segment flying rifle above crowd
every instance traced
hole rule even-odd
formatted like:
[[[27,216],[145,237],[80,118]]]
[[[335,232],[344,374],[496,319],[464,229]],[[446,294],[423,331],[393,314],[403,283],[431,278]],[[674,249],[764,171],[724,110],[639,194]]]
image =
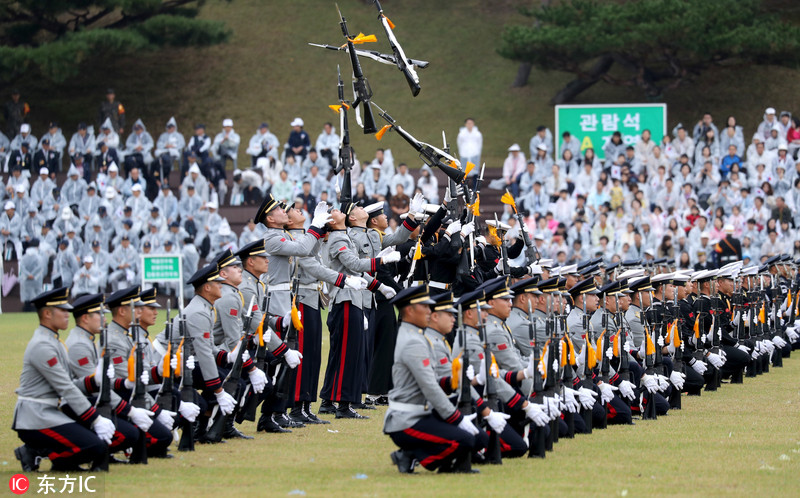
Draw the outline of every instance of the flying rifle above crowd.
[[[376,133],[376,139],[381,140],[386,132],[392,130],[396,132],[418,152],[421,160],[430,167],[436,167],[440,169],[451,179],[457,183],[462,183],[466,173],[462,171],[460,161],[448,153],[432,145],[418,140],[396,123],[395,119],[379,106],[373,102],[371,103],[380,111],[379,115],[389,123]]]
[[[346,41],[347,51],[351,61],[353,76],[353,86],[354,100],[352,106],[355,111],[357,123],[363,128],[365,134],[374,134],[377,130],[370,105],[370,100],[373,94],[368,81],[364,75],[354,45],[357,44],[378,41],[374,35],[365,35],[361,33],[355,37],[351,37],[347,27],[346,20],[337,6],[337,10],[341,20],[340,23],[342,33]],[[360,104],[363,109],[364,115],[363,123],[357,109]]]
[[[356,54],[360,57],[365,57],[387,65],[398,65],[395,56],[391,54],[384,54],[373,50],[355,49]],[[346,53],[349,53],[348,45],[338,46],[326,44],[308,43],[308,45],[335,51],[342,51]],[[430,64],[428,61],[413,59],[407,59],[407,64],[415,68],[424,69]]]
[[[383,27],[393,52],[397,67],[404,75],[414,98],[420,93],[419,77],[412,64],[408,64],[408,59],[395,36],[393,31],[395,27],[394,23],[385,16],[379,0],[374,0],[375,5],[379,13],[378,18]]]
[[[344,99],[344,86],[339,66],[337,65],[338,86],[337,86],[339,103],[328,106],[339,115],[341,132],[338,163],[334,169],[334,173],[338,174],[342,170],[344,171],[341,190],[341,195],[340,202],[350,202],[352,199],[352,191],[351,170],[355,162],[354,155],[350,142],[350,137],[347,116],[347,111],[350,107],[349,102]]]

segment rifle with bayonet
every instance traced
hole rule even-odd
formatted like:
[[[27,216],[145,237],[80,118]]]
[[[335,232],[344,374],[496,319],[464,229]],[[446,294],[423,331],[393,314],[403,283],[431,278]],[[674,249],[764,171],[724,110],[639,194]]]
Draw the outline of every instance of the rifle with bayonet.
[[[170,363],[172,358],[172,327],[170,322],[171,306],[171,300],[167,301],[167,311],[165,327],[165,333],[167,344],[166,351],[163,359],[162,382],[160,390],[157,399],[157,404],[163,408],[173,412],[177,412],[178,403],[174,393],[174,372],[171,367]]]
[[[608,384],[610,380],[610,361],[606,353],[607,353],[609,346],[608,317],[605,296],[601,298],[603,304],[602,309],[603,309],[601,321],[602,325],[601,340],[601,351],[598,353],[601,355],[600,372],[600,376],[599,381]],[[604,430],[607,426],[607,417],[609,413],[609,408],[608,403],[602,401],[602,395],[600,399],[603,406],[606,416],[603,417],[598,428]]]
[[[529,301],[528,306],[528,330],[530,342],[532,349],[531,353],[533,356],[533,377],[531,385],[531,392],[529,392],[527,398],[529,402],[535,403],[541,405],[544,403],[544,387],[541,374],[539,370],[539,366],[541,359],[539,345],[536,339],[536,324],[533,314],[532,306]],[[529,436],[529,450],[528,457],[546,458],[546,432],[545,428],[531,422]]]
[[[239,341],[237,348],[237,353],[232,366],[225,378],[221,388],[236,400],[234,412],[239,405],[239,400],[241,396],[239,385],[244,361],[243,356],[247,348],[248,341],[251,336],[248,332],[252,318],[255,295],[253,296],[249,304],[244,320],[243,333]],[[221,441],[223,433],[227,425],[233,422],[236,413],[225,414],[219,409],[219,405],[215,405],[208,423],[207,439],[212,442],[217,442]]]
[[[566,399],[565,392],[568,382],[571,387],[575,376],[574,370],[575,354],[571,340],[568,334],[568,329],[566,323],[566,317],[564,303],[564,299],[559,297],[559,310],[558,321],[559,327],[563,334],[560,340],[560,344],[563,343],[563,350],[560,364],[563,369],[559,374],[558,379],[561,384],[559,391],[562,400]],[[565,423],[567,424],[567,433],[565,437],[570,438],[574,438],[575,432],[575,424],[574,420],[575,414],[567,409],[563,414]]]
[[[521,213],[518,211],[515,200],[507,188],[505,193],[501,198],[501,202],[511,206],[518,223],[525,247],[526,261],[528,265],[536,264],[540,260],[540,255],[537,248],[533,243],[528,234],[524,220]]]
[[[545,366],[546,374],[544,386],[545,397],[554,398],[557,394],[558,384],[557,380],[558,348],[559,343],[556,335],[553,311],[552,294],[548,293],[546,297],[547,301],[547,314],[545,322],[545,333],[548,338],[548,352]],[[550,430],[545,442],[545,447],[547,451],[552,451],[553,445],[558,439],[558,416],[550,422]],[[549,414],[549,404],[548,406],[548,416]]]
[[[370,105],[370,100],[373,94],[368,81],[364,76],[354,44],[354,39],[350,36],[345,19],[337,5],[337,11],[341,20],[340,25],[342,33],[346,40],[347,50],[351,63],[354,81],[353,82],[353,89],[354,97],[353,106],[356,116],[356,120],[359,125],[362,125],[361,119],[358,110],[360,104],[364,112],[363,129],[365,134],[374,134],[377,130]],[[375,41],[374,36],[368,37],[371,41]]]
[[[467,371],[470,365],[469,353],[467,347],[467,334],[463,322],[463,309],[459,303],[457,318],[457,329],[458,339],[463,348],[460,357],[453,361],[460,362],[460,367],[457,373],[459,375],[458,382],[459,389],[457,407],[463,416],[470,416],[473,412],[471,384]],[[471,458],[465,458],[460,461],[459,471],[466,473],[471,472]],[[476,312],[480,313],[479,307]]]
[[[108,419],[117,426],[116,413],[111,404],[111,381],[106,374],[111,364],[111,359],[108,353],[108,333],[105,318],[105,314],[101,308],[101,323],[100,342],[102,370],[100,379],[95,379],[96,382],[101,385],[100,392],[95,405],[95,409],[99,415]],[[110,456],[110,452],[107,446],[102,460],[99,465],[100,470],[107,471],[109,467]]]
[[[193,387],[193,371],[187,368],[188,355],[185,353],[192,350],[192,344],[193,338],[188,336],[185,329],[185,317],[181,308],[177,317],[179,332],[181,339],[178,349],[179,359],[178,363],[180,368],[181,380],[180,393],[182,402],[187,402],[196,403],[196,392]],[[178,451],[194,451],[194,424],[185,419],[181,419],[182,431],[178,446]]]
[[[779,315],[778,311],[780,307],[781,300],[780,299],[780,289],[777,284],[777,275],[770,275],[771,286],[770,292],[771,296],[770,303],[771,307],[772,325],[771,338],[777,336],[783,338],[782,328],[779,321]],[[782,359],[783,357],[781,348],[776,346],[772,354],[772,367],[783,367]]]
[[[291,317],[284,340],[287,346],[291,349],[297,350],[298,332],[302,330],[302,324],[300,321],[296,301],[300,283],[299,279],[297,258],[295,258],[292,275],[291,294]],[[290,404],[293,400],[296,375],[296,368],[290,368],[285,360],[280,365],[280,370],[275,379],[276,396],[286,404]]]
[[[408,59],[396,38],[393,32],[395,26],[384,14],[379,0],[374,0],[375,5],[379,13],[378,18],[383,27],[393,52],[397,67],[404,75],[414,98],[420,93],[419,77],[412,65],[408,64]]]
[[[582,327],[585,333],[583,337],[585,341],[583,375],[581,386],[588,390],[592,391],[596,390],[593,380],[593,369],[592,365],[596,364],[596,355],[593,354],[593,348],[594,340],[590,318],[586,311],[586,295],[583,295],[583,302]],[[592,433],[593,423],[592,408],[587,409],[581,406],[581,414],[588,433]]]
[[[130,333],[134,341],[133,351],[134,359],[134,365],[132,369],[129,363],[129,371],[128,380],[135,383],[131,399],[131,405],[136,408],[149,409],[146,388],[141,378],[145,368],[144,363],[144,344],[141,340],[140,334],[144,331],[140,328],[138,319],[136,318],[134,300],[131,300],[130,305],[131,318]],[[132,449],[129,461],[131,463],[137,463],[146,464],[148,460],[146,431],[139,429],[139,438]]]
[[[644,361],[645,365],[645,374],[653,376],[656,373],[654,356],[658,348],[650,332],[654,326],[651,326],[648,319],[648,313],[642,313],[642,320],[645,336],[645,357]],[[657,419],[657,414],[654,397],[654,394],[647,389],[643,387],[642,392],[643,400],[642,398],[643,410],[641,415],[643,420],[653,420]]]
[[[354,153],[350,144],[350,138],[347,111],[349,108],[349,102],[344,99],[344,85],[342,80],[339,66],[337,64],[337,70],[338,82],[337,87],[339,104],[330,106],[339,116],[341,132],[338,163],[334,169],[335,175],[344,170],[340,198],[340,202],[352,202],[352,191],[351,171],[355,162]]]
[[[373,102],[369,102],[379,110],[379,115],[389,124],[385,126],[375,135],[379,141],[387,130],[393,130],[399,134],[402,138],[418,152],[421,160],[430,167],[436,167],[443,171],[448,177],[459,184],[463,181],[465,174],[461,169],[460,161],[448,153],[432,145],[418,140],[396,123],[395,119]]]
[[[673,331],[673,335],[671,338],[672,345],[674,350],[672,359],[673,363],[673,371],[683,374],[685,367],[683,361],[683,355],[684,345],[681,336],[681,319],[680,306],[678,302],[678,286],[674,285],[673,307],[672,315],[674,320]],[[669,399],[670,407],[676,409],[681,409],[681,391],[673,385]]]
[[[263,328],[268,326],[267,314],[269,303],[269,293],[265,292],[261,302],[262,320],[256,332],[257,338],[256,346],[255,363],[256,368],[265,372],[267,367],[266,360],[268,347],[263,338]],[[243,408],[240,410],[241,418],[237,414],[237,422],[240,423],[245,420],[254,421],[256,415],[257,407],[262,397],[260,394],[253,392],[247,399]],[[264,285],[268,286],[268,276]],[[267,375],[268,381],[270,377]]]
[[[356,49],[355,52],[360,57],[366,57],[375,61],[388,65],[397,65],[396,57],[392,54],[384,54],[374,50]],[[326,44],[308,43],[308,45],[335,51],[342,51],[348,53],[350,49],[346,44],[342,46],[338,46]],[[424,69],[431,63],[429,61],[408,58],[407,63],[415,68]]]
[[[499,407],[496,380],[493,373],[497,368],[494,360],[494,356],[489,346],[486,332],[481,310],[481,301],[477,301],[477,311],[479,330],[483,348],[484,362],[483,368],[486,376],[485,383],[484,396],[488,406],[493,411],[497,412]],[[502,464],[500,436],[496,431],[490,430],[489,442],[485,452],[486,462],[492,464]]]

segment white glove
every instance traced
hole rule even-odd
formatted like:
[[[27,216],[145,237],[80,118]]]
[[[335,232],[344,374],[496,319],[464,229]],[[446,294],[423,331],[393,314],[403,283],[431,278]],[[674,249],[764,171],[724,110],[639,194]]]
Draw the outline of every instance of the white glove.
[[[155,414],[148,410],[131,406],[128,417],[129,417],[129,420],[141,430],[146,432],[151,426],[153,422],[151,417]]]
[[[259,393],[263,392],[267,382],[267,378],[265,373],[261,369],[257,368],[253,368],[248,371],[249,380],[255,393]]]
[[[171,356],[170,363],[170,368],[173,373],[177,368],[177,356]]]
[[[466,432],[471,435],[478,435],[479,431],[472,421],[474,420],[477,414],[473,414],[464,416],[458,425],[458,428]]]
[[[632,400],[636,397],[634,391],[635,385],[630,382],[626,380],[622,380],[618,387],[620,394],[625,398]]]
[[[507,424],[507,420],[511,417],[509,414],[502,413],[494,411],[490,411],[489,415],[485,419],[488,424],[492,429],[495,433],[499,434],[503,432]]]
[[[748,354],[750,353],[749,349],[746,344],[738,344],[736,348]]]
[[[418,193],[411,199],[409,206],[409,212],[414,213],[418,212],[421,210],[425,200],[422,194]]]
[[[548,416],[545,412],[542,406],[538,404],[529,402],[523,409],[527,418],[533,422],[536,426],[542,427],[548,424],[549,420],[550,420]]]
[[[219,406],[219,410],[225,415],[228,415],[232,413],[235,407],[236,403],[235,399],[229,394],[226,391],[222,390],[215,394],[216,399]]]
[[[692,359],[689,364],[698,374],[702,375],[706,372],[707,368],[707,366],[701,361],[696,360],[698,359],[693,358]]]
[[[381,264],[388,264],[398,262],[401,258],[401,254],[397,251],[393,250],[381,257]]]
[[[641,379],[641,383],[649,392],[654,393],[659,389],[658,381],[655,375],[644,374]]]
[[[446,234],[450,236],[457,232],[461,230],[461,221],[457,220],[451,223],[450,223],[446,229]]]
[[[572,413],[577,413],[580,409],[580,405],[576,398],[577,391],[570,388],[564,387],[564,399],[563,401],[566,411]]]
[[[781,348],[785,347],[788,344],[781,337],[777,336],[776,336],[772,339],[773,345],[774,343],[776,347]]]
[[[200,407],[196,404],[191,402],[187,402],[181,401],[178,407],[178,411],[182,417],[186,420],[193,423],[200,412]]]
[[[669,379],[673,386],[680,391],[682,391],[685,382],[686,376],[685,374],[674,370],[670,375]]]
[[[446,204],[452,201],[453,199],[450,192],[449,185],[447,185],[445,191],[445,193],[443,199],[443,203]]]
[[[531,355],[528,361],[528,365],[524,368],[523,373],[525,379],[529,379],[533,377],[534,371],[534,362],[533,355]]]
[[[584,346],[578,354],[575,359],[576,359],[576,368],[577,372],[582,372],[585,362],[585,350],[586,346],[584,343]]]
[[[365,290],[368,284],[365,278],[354,276],[347,276],[344,283],[346,287],[356,290]]]
[[[297,351],[292,349],[288,349],[283,358],[286,360],[288,366],[293,369],[300,365],[303,355]]]
[[[227,356],[227,360],[229,364],[233,364],[236,360],[238,353],[239,349],[242,343],[241,340],[237,345],[233,350],[234,351],[229,352]],[[249,352],[245,349],[242,354],[242,363],[246,362],[249,358]],[[289,323],[285,320],[291,320],[290,314],[284,317],[284,323]]]
[[[316,207],[314,213],[311,223],[312,226],[320,228],[324,227],[328,222],[332,221],[332,217],[327,211],[328,206],[326,202],[320,202]]]
[[[140,376],[140,380],[144,386],[149,385],[150,378],[148,370],[144,370]],[[134,388],[136,384],[134,381],[131,381],[126,378],[124,381],[124,385],[126,389],[130,390]]]
[[[547,406],[547,413],[549,413],[551,421],[559,417],[561,413],[560,406],[560,399],[558,395],[551,397],[545,397],[544,399]]]
[[[475,379],[475,375],[474,368],[472,364],[470,364],[467,369],[466,374],[469,381],[471,382]]]
[[[102,376],[103,368],[103,359],[101,356],[97,361],[96,365],[93,376],[94,376],[96,383],[97,381],[98,386],[102,384],[103,380],[103,374]],[[112,364],[113,363],[109,362],[109,367],[113,370]]]
[[[618,390],[617,387],[607,383],[598,383],[598,388],[600,389],[601,399],[602,403],[607,403],[611,401],[614,397],[614,392]]]
[[[163,408],[156,418],[156,419],[161,425],[169,430],[171,430],[174,424],[174,418],[178,413],[164,409]]]
[[[193,355],[190,355],[186,360],[186,369],[190,370],[194,370],[195,366],[195,359]]]
[[[723,358],[719,355],[714,353],[709,352],[706,356],[707,361],[712,365],[718,369],[722,367],[725,362]]]
[[[666,376],[658,374],[656,376],[659,386],[659,391],[665,391],[669,386],[669,380]]]
[[[115,432],[116,431],[114,423],[109,419],[99,415],[92,424],[92,429],[99,438],[108,445],[110,445]]]
[[[467,237],[474,232],[474,222],[470,222],[462,226],[460,231],[462,239]]]
[[[613,360],[613,348],[610,347],[606,350],[605,355],[609,360]]]
[[[664,338],[660,334],[658,335],[657,344],[659,347],[663,347],[664,345]]]
[[[793,343],[797,341],[797,340],[800,336],[794,328],[786,328],[786,333],[789,339],[789,342]]]
[[[393,288],[388,286],[384,284],[380,284],[378,288],[378,292],[380,292],[385,298],[389,299],[393,298],[396,294],[396,292]]]
[[[482,386],[485,385],[486,381],[486,375],[485,368],[486,362],[481,360],[481,364],[479,372],[477,376],[475,376],[475,381],[476,379],[477,384]]]
[[[592,409],[598,395],[595,391],[582,387],[577,390],[578,395],[578,399],[584,409],[588,410]]]

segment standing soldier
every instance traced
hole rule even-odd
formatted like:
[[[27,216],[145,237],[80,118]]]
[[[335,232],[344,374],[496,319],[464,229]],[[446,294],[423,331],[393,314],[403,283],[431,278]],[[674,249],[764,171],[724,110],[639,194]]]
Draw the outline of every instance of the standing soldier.
[[[11,137],[15,136],[21,125],[25,122],[30,110],[28,103],[22,100],[20,92],[18,89],[13,89],[11,93],[11,99],[4,104],[3,110],[6,121],[6,128],[8,136]]]
[[[331,338],[331,345],[323,387],[320,396],[323,400],[320,413],[333,413],[333,402],[340,402],[335,412],[337,418],[366,418],[355,411],[350,404],[361,402],[362,387],[366,373],[364,362],[365,335],[368,326],[363,311],[363,292],[348,288],[335,288],[331,293],[331,309],[329,313],[327,323]],[[380,257],[365,259],[360,258],[355,244],[347,234],[347,227],[359,220],[365,222],[368,216],[365,210],[350,202],[343,202],[340,210],[333,210],[331,214],[333,220],[328,225],[330,232],[324,253],[331,269],[349,276],[357,276],[363,272],[375,273],[380,265],[398,262],[401,254],[393,250]],[[366,274],[369,291],[386,293],[393,290]]]
[[[115,100],[115,92],[113,88],[108,88],[106,92],[106,100],[102,102],[99,107],[98,128],[105,123],[106,119],[109,119],[111,123],[111,130],[117,133],[121,136],[124,132],[125,122],[125,109],[123,105]]]
[[[80,471],[80,464],[91,463],[91,468],[96,470],[112,441],[116,429],[112,421],[99,415],[73,381],[67,352],[59,337],[59,330],[67,330],[71,308],[68,302],[69,288],[61,287],[41,294],[32,300],[37,311],[39,324],[25,350],[12,426],[25,445],[15,449],[15,456],[21,463],[23,471],[30,472],[38,469],[39,458],[50,457],[54,471]],[[58,408],[62,401],[69,405],[76,418],[72,419]]]
[[[295,395],[295,404],[290,414],[291,420],[314,424],[328,424],[329,422],[318,418],[312,411],[310,405],[316,400],[321,361],[322,326],[320,308],[320,284],[342,288],[347,287],[357,290],[366,289],[367,281],[359,276],[350,276],[331,270],[320,263],[320,250],[322,243],[318,242],[309,256],[297,258],[297,267],[299,286],[297,301],[297,307],[303,321],[303,329],[299,336],[299,350],[303,357],[301,369],[298,373]],[[290,204],[285,209],[290,219],[286,226],[291,237],[299,240],[305,233],[303,228],[305,219],[301,211]]]

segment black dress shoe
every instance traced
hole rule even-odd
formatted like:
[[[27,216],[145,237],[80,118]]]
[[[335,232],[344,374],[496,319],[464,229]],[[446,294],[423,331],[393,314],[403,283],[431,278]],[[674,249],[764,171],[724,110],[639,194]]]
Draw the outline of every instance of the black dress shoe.
[[[38,471],[40,457],[37,456],[34,450],[26,445],[22,445],[14,450],[15,457],[20,461],[23,471],[28,472]]]
[[[271,433],[289,433],[293,431],[284,428],[279,425],[274,419],[274,414],[267,416],[266,414],[262,414],[258,422],[257,427],[257,431],[259,432],[263,431]]]
[[[338,409],[337,409],[335,418],[338,419],[346,418],[351,419],[369,419],[369,416],[364,416],[360,414],[354,410],[350,403],[341,402]]]
[[[304,410],[302,405],[297,405],[290,410],[289,419],[292,421],[302,423],[304,424],[309,423],[313,423],[307,415]]]
[[[328,400],[322,400],[317,414],[335,414],[337,409],[333,402]]]
[[[305,402],[302,407],[303,412],[307,419],[306,423],[319,425],[330,424],[330,422],[319,418],[310,410],[310,402]]]
[[[231,426],[223,433],[222,437],[225,439],[237,439],[235,438],[244,439],[253,439],[255,437],[246,435],[237,430],[235,427]]]
[[[418,461],[409,453],[403,450],[398,450],[391,453],[391,459],[393,463],[397,466],[400,473],[407,473],[409,474],[414,473],[414,469]]]
[[[368,410],[373,410],[377,409],[374,406],[368,405],[362,402],[354,402],[356,403],[351,403],[351,407],[355,409]]]
[[[306,427],[304,423],[290,419],[285,413],[278,413],[275,415],[275,419],[282,427],[289,428],[301,428]]]
[[[389,402],[388,400],[388,396],[382,396],[378,397],[374,404],[377,406],[388,406]]]

